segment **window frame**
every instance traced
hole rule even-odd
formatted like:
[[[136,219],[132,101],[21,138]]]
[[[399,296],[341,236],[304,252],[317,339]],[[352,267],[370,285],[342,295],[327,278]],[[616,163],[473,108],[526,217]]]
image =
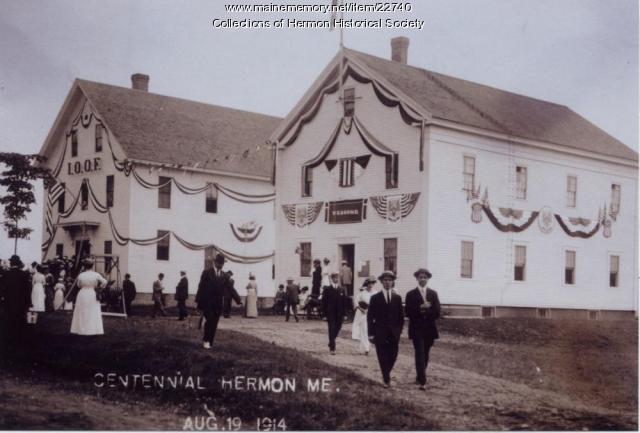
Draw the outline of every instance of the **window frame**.
[[[302,189],[301,193],[302,197],[312,197],[313,191],[313,168],[305,166],[303,166],[302,173]]]
[[[621,205],[621,183],[612,183],[611,186],[610,206],[611,212],[617,215],[620,213]],[[617,194],[616,192],[616,188],[617,186]],[[613,206],[615,202],[615,207]],[[617,196],[617,201],[616,199]]]
[[[60,257],[60,258],[64,256],[64,243],[56,243],[56,247],[55,249],[56,253],[56,257]]]
[[[102,152],[103,148],[103,142],[104,128],[100,123],[96,123],[95,128],[95,152],[97,153]]]
[[[397,189],[399,186],[399,157],[398,153],[393,155],[385,158],[385,189]]]
[[[384,271],[389,270],[393,271],[397,275],[398,264],[399,238],[396,236],[392,237],[383,237],[383,261]],[[387,241],[395,241],[395,256],[387,255],[387,254]],[[389,267],[387,264],[389,259],[393,258],[394,267]]]
[[[156,261],[170,261],[170,240],[171,236],[168,234],[165,238],[157,242],[156,247]],[[170,232],[166,230],[157,230],[157,236],[159,237]],[[161,255],[161,252],[165,252],[164,250],[166,247],[166,258],[164,258],[164,254]]]
[[[80,205],[81,211],[85,211],[88,209],[89,195],[87,184],[83,182],[80,189]]]
[[[71,157],[77,157],[78,155],[78,131],[75,129],[71,131]]]
[[[566,180],[566,207],[571,208],[577,208],[577,199],[578,177],[575,175],[568,174]],[[570,189],[570,179],[575,179],[574,189],[572,192]],[[571,195],[572,193],[573,204],[570,200]]]
[[[57,207],[58,213],[62,213],[65,212],[66,200],[66,184],[62,181],[60,184],[62,188],[62,192],[59,197],[57,203]]]
[[[475,155],[471,155],[463,154],[463,185],[462,190],[468,192],[475,192],[475,185],[476,163],[476,159]],[[467,167],[466,160],[471,160],[473,164],[473,171],[470,173],[466,171]],[[467,189],[467,176],[470,176],[471,180],[471,187]]]
[[[209,213],[216,214],[218,213],[218,191],[215,185],[211,185],[207,190],[205,194],[205,213]]]
[[[621,257],[621,253],[608,253],[609,263],[609,288],[620,288],[620,273]],[[615,274],[615,285],[611,284],[613,274],[612,269],[612,260],[615,256],[617,259],[617,270]]]
[[[164,176],[158,176],[158,185],[166,183],[168,184],[158,188],[158,209],[171,209],[172,182],[172,177]],[[163,197],[166,202],[166,206],[164,206]]]
[[[303,241],[299,243],[300,252],[299,257],[299,271],[300,277],[311,277],[313,269],[312,264],[312,241]],[[306,257],[305,252],[305,246],[308,245],[308,257]],[[306,273],[304,272],[306,269]]]
[[[352,117],[355,113],[355,87],[347,87],[343,89],[343,112],[345,117]]]
[[[475,248],[475,244],[474,240],[468,239],[460,239],[460,267],[459,278],[466,280],[472,280],[474,277]],[[471,244],[471,259],[465,259],[463,254],[464,250],[464,244]],[[470,261],[469,270],[470,272],[468,276],[464,274],[464,260]]]
[[[526,165],[522,165],[518,164],[520,165],[516,165],[516,170],[515,174],[516,178],[515,187],[515,192],[514,197],[518,200],[527,200],[528,178],[528,168]],[[519,169],[521,169],[524,173],[524,182],[523,195],[522,198],[519,194],[520,190],[518,177]]]
[[[106,182],[105,186],[106,192],[106,207],[109,208],[114,207],[115,193],[115,175],[106,175]]]
[[[564,266],[563,279],[563,284],[567,286],[577,286],[577,273],[577,250],[574,248],[564,248],[563,251]],[[573,266],[571,269],[567,264],[569,253],[573,253]],[[568,281],[568,276],[571,275],[571,282]]]
[[[513,253],[513,282],[523,283],[527,281],[527,245],[521,244],[514,244]],[[518,248],[524,248],[524,263],[522,267],[522,279],[516,279],[517,273],[517,268],[518,266],[516,262],[517,254],[516,252]]]

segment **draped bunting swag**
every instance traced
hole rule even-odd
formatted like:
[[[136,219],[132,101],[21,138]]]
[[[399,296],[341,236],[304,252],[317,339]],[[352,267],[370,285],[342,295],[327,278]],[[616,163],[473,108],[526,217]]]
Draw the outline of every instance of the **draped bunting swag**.
[[[255,241],[260,234],[262,230],[263,226],[256,227],[255,223],[251,224],[244,224],[240,226],[236,227],[230,222],[230,225],[232,232],[238,241],[245,243],[251,242]]]
[[[318,218],[324,202],[315,202],[313,203],[296,204],[286,205],[282,205],[282,209],[289,223],[300,228],[306,227],[314,222]]]
[[[420,192],[388,196],[374,196],[370,197],[370,202],[380,217],[389,221],[394,222],[406,217],[411,213],[415,206],[420,195]]]

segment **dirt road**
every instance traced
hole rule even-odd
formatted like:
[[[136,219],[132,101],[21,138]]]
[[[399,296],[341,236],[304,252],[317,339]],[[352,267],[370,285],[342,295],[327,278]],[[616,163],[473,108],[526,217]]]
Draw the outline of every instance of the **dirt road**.
[[[415,372],[412,349],[405,345],[401,350],[393,372],[394,379],[390,390],[375,386],[362,392],[388,393],[394,399],[405,400],[424,405],[426,411],[433,412],[434,418],[443,429],[457,430],[464,429],[476,430],[495,429],[570,429],[575,430],[590,429],[636,429],[637,421],[635,415],[577,402],[568,396],[553,392],[537,389],[521,384],[439,364],[437,359],[432,360],[429,366],[427,392],[420,391],[415,384]],[[368,357],[357,353],[357,342],[344,337],[344,328],[350,332],[350,324],[344,325],[342,337],[338,338],[336,355],[329,354],[325,322],[301,320],[300,324],[293,321],[286,323],[282,317],[267,316],[254,320],[236,317],[221,321],[221,329],[231,329],[251,335],[280,346],[298,349],[329,364],[346,368],[379,384],[381,379],[374,347]],[[448,341],[451,337],[444,336],[441,341]]]

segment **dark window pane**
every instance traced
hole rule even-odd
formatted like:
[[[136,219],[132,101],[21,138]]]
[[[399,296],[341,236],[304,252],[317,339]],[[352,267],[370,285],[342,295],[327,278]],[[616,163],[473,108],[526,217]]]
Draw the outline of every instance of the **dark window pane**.
[[[166,236],[157,243],[157,260],[169,260],[170,236]],[[168,231],[158,230],[157,236],[161,236],[169,233]]]
[[[159,184],[163,186],[158,189],[158,208],[164,208],[169,209],[171,206],[171,177],[165,177],[159,176]]]

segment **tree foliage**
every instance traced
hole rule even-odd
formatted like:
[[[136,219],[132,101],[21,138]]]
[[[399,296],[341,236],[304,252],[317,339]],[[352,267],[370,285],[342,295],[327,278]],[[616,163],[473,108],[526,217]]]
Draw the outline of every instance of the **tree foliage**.
[[[33,230],[28,227],[20,227],[20,221],[24,219],[31,210],[31,205],[35,203],[34,184],[35,180],[43,180],[47,188],[55,182],[50,170],[41,163],[46,161],[46,157],[36,154],[24,154],[5,152],[0,152],[0,165],[6,168],[0,174],[0,187],[4,189],[4,194],[0,196],[0,204],[4,209],[3,213],[5,219],[2,224],[9,237],[17,239],[26,239]]]

